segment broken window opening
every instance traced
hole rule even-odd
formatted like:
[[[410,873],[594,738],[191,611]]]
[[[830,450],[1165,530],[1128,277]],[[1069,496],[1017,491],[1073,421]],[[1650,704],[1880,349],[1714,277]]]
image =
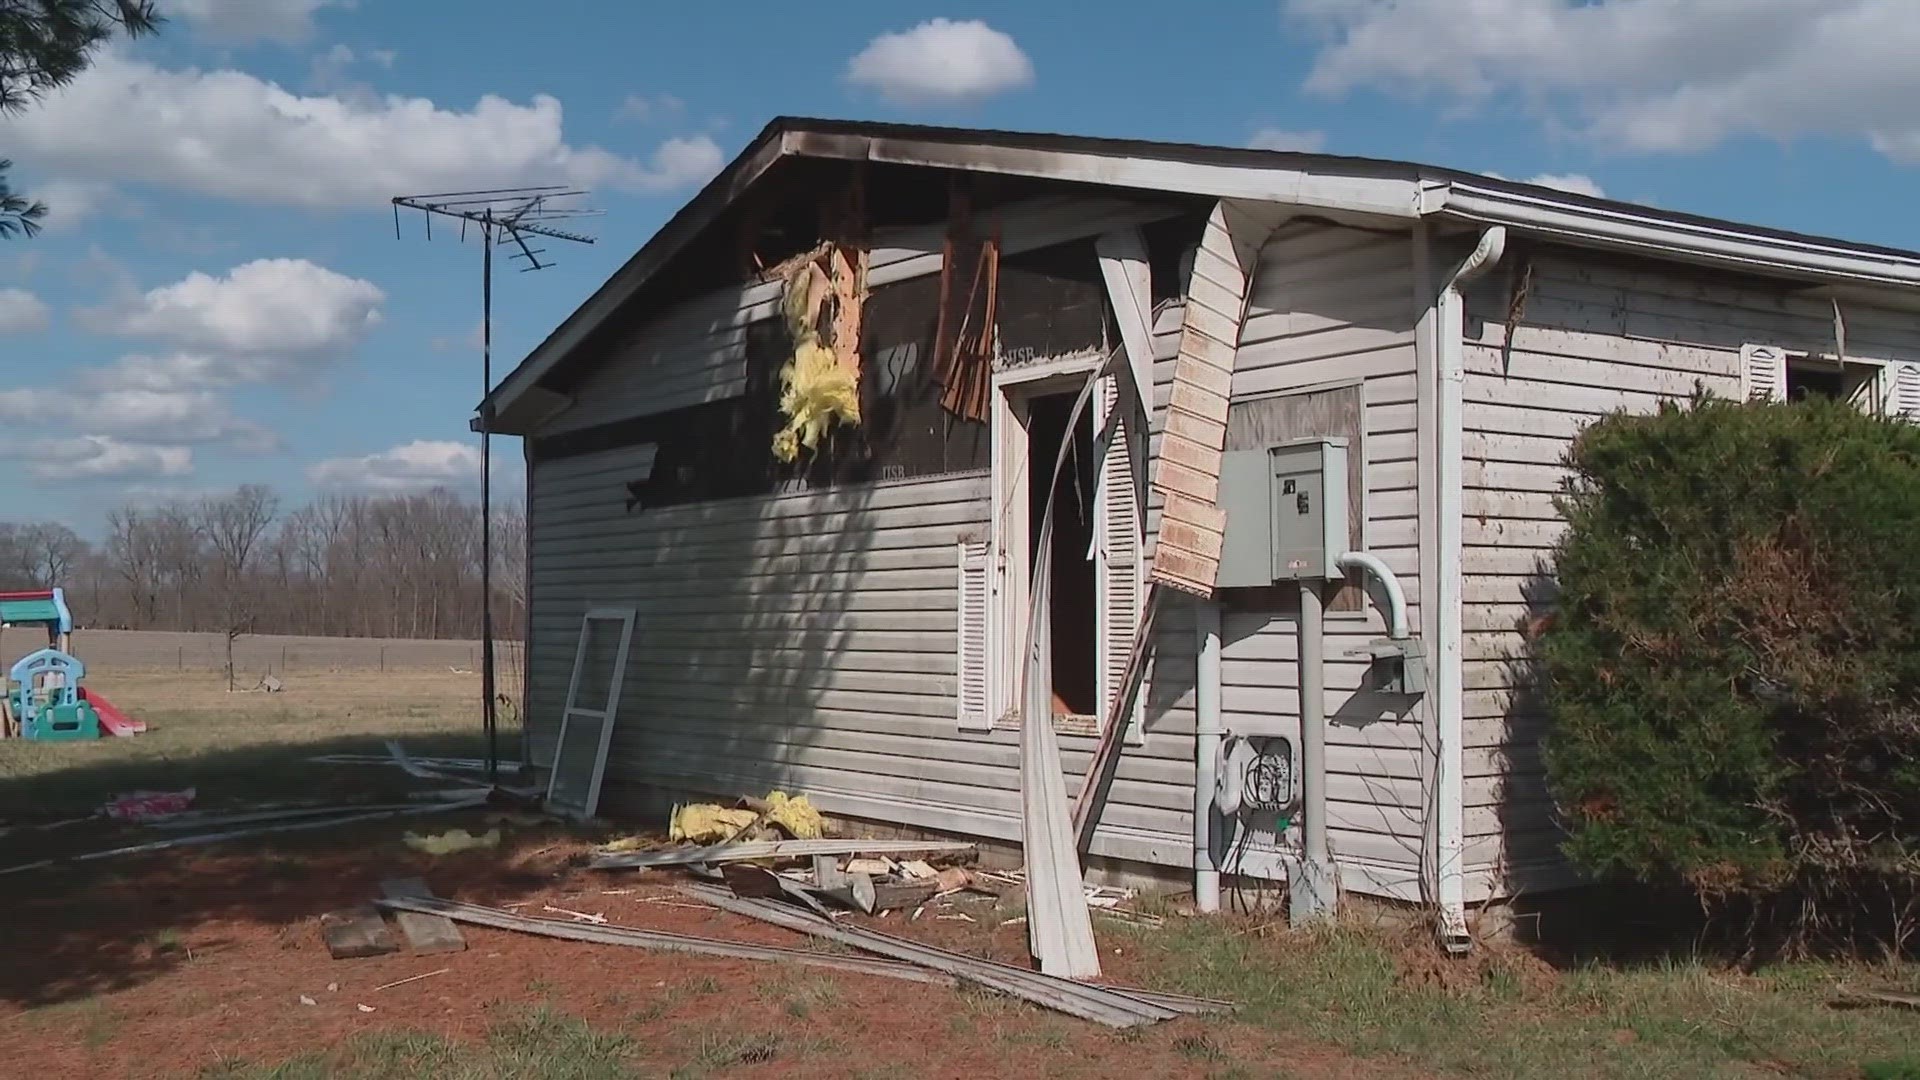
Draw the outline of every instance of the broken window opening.
[[[1879,410],[1879,388],[1882,369],[1879,365],[1847,362],[1813,355],[1796,355],[1787,357],[1785,378],[1788,401],[1799,401],[1815,398],[1824,398],[1851,403],[1866,411],[1875,412]]]
[[[1077,394],[1061,393],[1031,397],[1028,402],[1028,550],[1032,559],[1047,558],[1050,578],[1046,596],[1035,601],[1046,603],[1044,659],[1053,715],[1097,719],[1099,690],[1097,671],[1098,629],[1096,567],[1089,555],[1096,529],[1094,498],[1097,470],[1094,458],[1093,409],[1084,409],[1071,434],[1068,462],[1053,490],[1053,532],[1050,550],[1040,549],[1040,526],[1047,507],[1047,485],[1062,446],[1069,438],[1067,426]]]

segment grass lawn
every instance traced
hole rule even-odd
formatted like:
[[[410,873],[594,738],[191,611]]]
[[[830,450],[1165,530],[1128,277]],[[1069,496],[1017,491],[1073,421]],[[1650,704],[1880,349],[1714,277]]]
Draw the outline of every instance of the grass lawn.
[[[214,806],[265,799],[355,797],[377,784],[391,791],[394,770],[365,767],[320,768],[305,763],[306,757],[335,752],[383,752],[382,740],[398,737],[412,753],[479,756],[479,676],[445,671],[365,671],[288,675],[282,693],[226,692],[223,675],[202,671],[103,671],[86,684],[150,727],[149,733],[134,738],[55,742],[0,740],[0,819],[31,822],[90,813],[115,793],[197,787],[200,806]],[[518,730],[502,729],[502,758],[518,758]]]
[[[1555,969],[1526,953],[1485,946],[1467,961],[1439,960],[1420,934],[1353,924],[1297,933],[1240,919],[1168,919],[1158,930],[1097,921],[1110,974],[1128,983],[1238,1001],[1237,1014],[1114,1033],[989,994],[466,929],[471,948],[451,956],[330,960],[319,942],[317,915],[370,898],[384,876],[421,874],[444,896],[538,913],[544,906],[599,913],[627,925],[793,945],[791,935],[676,901],[671,872],[611,877],[578,868],[584,838],[553,826],[507,826],[500,847],[434,860],[399,843],[415,820],[0,877],[0,956],[0,1060],[33,1059],[50,1075],[263,1078],[854,1076],[1265,1077],[1643,1077],[1796,1076],[1920,1080],[1920,1011],[1830,1006],[1837,985],[1920,989],[1913,966],[1801,962],[1745,970],[1707,958]],[[145,737],[72,744],[0,743],[0,815],[17,824],[84,814],[124,790],[197,787],[203,807],[285,798],[365,798],[409,785],[396,769],[309,765],[315,753],[376,750],[389,737],[420,753],[478,754],[476,676],[415,670],[291,676],[284,694],[227,694],[213,673],[105,672],[88,683],[155,728]],[[981,955],[1018,961],[1026,948],[1016,897],[968,922],[894,919],[874,925]],[[110,845],[87,828],[0,836],[0,860],[11,866],[44,845]],[[474,813],[431,826],[494,824]],[[447,971],[388,990],[383,985],[442,968]]]

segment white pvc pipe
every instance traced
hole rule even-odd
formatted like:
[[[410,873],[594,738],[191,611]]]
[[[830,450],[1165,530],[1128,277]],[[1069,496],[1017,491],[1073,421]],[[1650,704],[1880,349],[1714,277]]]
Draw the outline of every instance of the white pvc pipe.
[[[1196,686],[1195,765],[1192,831],[1195,905],[1200,913],[1214,913],[1220,911],[1220,873],[1214,852],[1213,822],[1215,817],[1213,797],[1224,730],[1221,713],[1221,664],[1220,607],[1212,602],[1196,600],[1194,607],[1196,622]]]
[[[1389,638],[1405,641],[1410,635],[1404,591],[1396,575],[1381,559],[1371,553],[1359,551],[1349,551],[1336,558],[1336,565],[1343,570],[1363,570],[1380,583],[1385,593]]]
[[[1436,479],[1438,509],[1435,542],[1439,572],[1430,594],[1438,609],[1439,640],[1433,646],[1434,659],[1430,695],[1436,723],[1436,872],[1441,944],[1451,952],[1465,952],[1472,946],[1465,916],[1463,740],[1464,691],[1462,658],[1463,552],[1463,386],[1465,375],[1465,306],[1462,288],[1495,266],[1504,253],[1507,233],[1502,225],[1486,229],[1472,253],[1450,274],[1438,296],[1437,340]]]

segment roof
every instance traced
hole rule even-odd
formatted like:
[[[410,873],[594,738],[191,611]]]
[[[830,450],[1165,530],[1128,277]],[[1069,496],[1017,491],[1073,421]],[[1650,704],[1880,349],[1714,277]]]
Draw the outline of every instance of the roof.
[[[775,163],[789,157],[881,162],[1061,180],[1129,189],[1276,202],[1320,211],[1511,228],[1583,246],[1610,248],[1806,281],[1920,290],[1920,253],[1749,225],[1589,196],[1410,162],[1318,154],[1107,138],[780,116],[768,124],[752,142],[509,374],[482,404],[502,411],[602,324]]]

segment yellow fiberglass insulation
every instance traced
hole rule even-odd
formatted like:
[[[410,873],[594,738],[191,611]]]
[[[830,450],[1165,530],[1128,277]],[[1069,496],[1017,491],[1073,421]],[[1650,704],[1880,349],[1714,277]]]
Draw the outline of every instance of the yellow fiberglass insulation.
[[[730,839],[759,820],[760,815],[753,810],[742,808],[726,808],[713,804],[690,804],[675,808],[670,821],[669,840],[708,843]]]
[[[814,808],[805,796],[791,797],[781,791],[772,791],[767,796],[767,819],[796,839],[816,839],[824,836],[826,822],[818,810]]]
[[[763,821],[798,839],[815,839],[824,836],[825,824],[823,817],[804,796],[792,797],[781,791],[772,791],[765,797],[762,811],[746,807],[725,807],[711,803],[699,803],[677,806],[670,817],[669,840],[713,843],[730,840]]]
[[[814,261],[801,263],[786,280],[782,312],[795,345],[794,352],[781,370],[782,391],[779,405],[788,422],[772,439],[772,451],[780,461],[790,463],[797,459],[802,449],[813,451],[835,423],[857,424],[860,418],[857,370],[840,365],[833,350],[821,343],[817,328],[820,310],[831,287],[826,273]]]
[[[834,423],[841,422],[857,424],[859,420],[859,400],[857,374],[839,365],[832,350],[812,338],[801,343],[781,371],[782,391],[779,405],[789,421],[773,438],[773,453],[784,462],[794,462],[802,448],[813,451]]]

